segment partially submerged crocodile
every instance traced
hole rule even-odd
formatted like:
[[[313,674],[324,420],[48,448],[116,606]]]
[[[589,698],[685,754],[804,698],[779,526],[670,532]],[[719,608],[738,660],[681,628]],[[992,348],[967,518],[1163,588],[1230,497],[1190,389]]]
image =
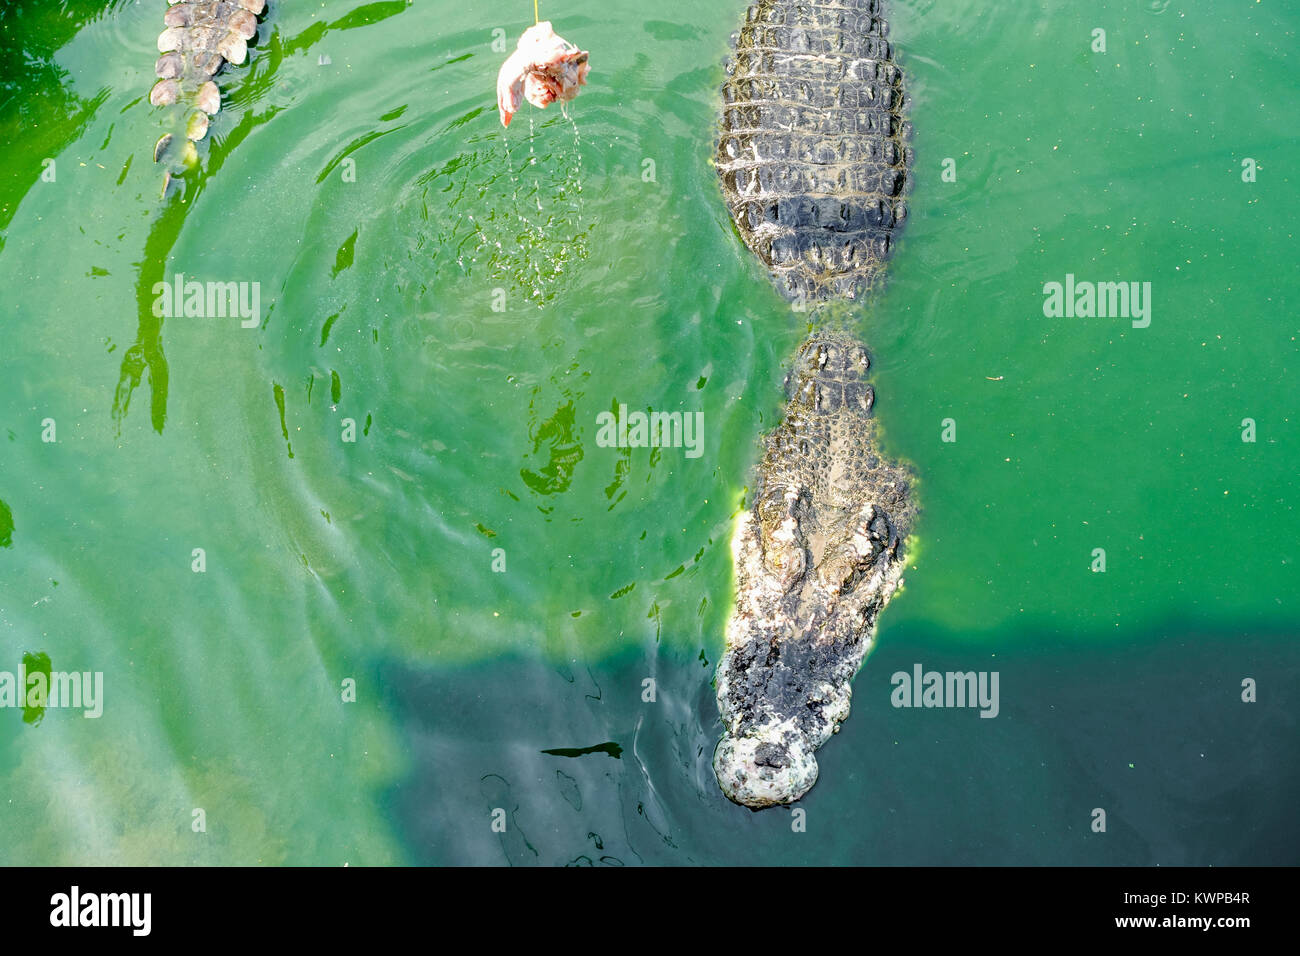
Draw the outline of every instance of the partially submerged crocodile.
[[[265,0],[169,0],[170,5],[164,17],[166,28],[158,37],[159,58],[154,69],[159,80],[150,92],[150,102],[156,106],[180,104],[189,110],[184,116],[183,144],[172,131],[162,135],[155,146],[154,161],[168,163],[167,179],[193,165],[197,155],[195,144],[206,135],[210,118],[220,110],[220,92],[213,78],[227,61],[239,65],[247,59],[247,44],[256,34],[258,16],[265,9]]]
[[[881,0],[762,0],[749,8],[725,86],[718,166],[726,201],[742,239],[770,270],[779,291],[793,301],[811,304],[813,333],[800,349],[787,383],[789,401],[783,422],[766,440],[751,505],[740,517],[733,542],[737,596],[715,682],[725,732],[714,755],[714,771],[727,797],[754,809],[796,801],[815,783],[818,771],[814,752],[848,717],[852,679],[873,644],[876,619],[901,583],[904,543],[916,516],[909,471],[879,455],[867,352],[848,330],[832,328],[830,302],[858,299],[878,285],[894,231],[904,217],[903,195],[909,159],[902,116],[902,76],[892,57]]]

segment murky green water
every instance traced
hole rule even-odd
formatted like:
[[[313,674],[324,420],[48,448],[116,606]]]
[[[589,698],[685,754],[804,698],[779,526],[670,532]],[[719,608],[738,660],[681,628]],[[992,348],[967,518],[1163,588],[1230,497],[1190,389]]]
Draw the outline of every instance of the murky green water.
[[[558,31],[592,51],[593,81],[566,117],[527,109],[505,136],[494,114],[495,28],[517,36],[531,10],[484,13],[465,4],[274,0],[249,66],[229,71],[201,173],[168,205],[150,151],[169,119],[147,103],[163,3],[6,3],[0,21],[0,671],[45,653],[53,669],[103,672],[103,712],[0,710],[0,861],[8,863],[1210,863],[1297,862],[1299,658],[1297,365],[1295,8],[1285,3],[895,3],[891,19],[906,71],[917,161],[911,217],[885,295],[863,319],[891,450],[916,462],[926,509],[907,586],[886,615],[844,731],[821,751],[822,779],[804,802],[806,833],[782,810],[753,815],[720,797],[708,764],[719,727],[710,683],[730,602],[730,531],[763,434],[780,416],[783,367],[804,333],[731,233],[709,161],[722,60],[744,5],[543,2]],[[999,672],[1001,713],[892,708],[890,674],[924,668]],[[616,407],[704,413],[701,454],[598,446],[597,414]],[[153,318],[153,283],[175,277],[259,284],[257,328],[233,318]],[[1151,282],[1150,319],[1045,317],[1043,284],[1076,280]],[[1094,807],[1107,810],[1107,832],[1091,832]]]

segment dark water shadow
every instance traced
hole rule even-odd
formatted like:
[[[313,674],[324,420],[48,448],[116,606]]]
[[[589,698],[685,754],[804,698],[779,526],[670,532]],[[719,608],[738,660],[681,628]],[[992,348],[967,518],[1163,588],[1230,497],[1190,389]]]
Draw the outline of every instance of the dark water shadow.
[[[996,644],[915,625],[889,630],[855,682],[853,712],[840,734],[820,750],[821,780],[796,807],[804,811],[803,833],[787,808],[754,813],[726,802],[713,781],[710,762],[719,731],[711,675],[688,650],[651,646],[572,670],[521,656],[453,668],[413,668],[392,659],[375,665],[384,705],[408,747],[410,774],[381,798],[413,863],[582,864],[606,856],[626,864],[1248,865],[1300,863],[1300,763],[1296,748],[1300,699],[1300,628],[1213,628],[1171,621],[1158,632],[1135,632],[1106,642],[1044,629],[1009,632]],[[999,672],[999,716],[985,719],[972,708],[894,708],[890,676],[920,663],[926,670]],[[622,748],[622,760],[567,759],[541,752],[588,740],[609,740]],[[499,807],[510,817],[505,832],[493,832],[490,815]],[[1242,680],[1256,680],[1257,701],[1242,701]],[[656,701],[642,700],[647,677],[657,681]],[[1092,831],[1097,808],[1106,810],[1106,832]]]

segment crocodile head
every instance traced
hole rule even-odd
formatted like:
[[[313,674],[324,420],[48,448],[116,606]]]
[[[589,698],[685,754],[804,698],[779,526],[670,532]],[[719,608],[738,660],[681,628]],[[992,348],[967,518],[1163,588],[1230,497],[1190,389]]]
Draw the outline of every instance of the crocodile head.
[[[846,337],[823,333],[805,343],[791,377],[791,396],[784,422],[767,443],[753,506],[740,517],[733,543],[738,599],[727,629],[727,649],[717,669],[717,692],[725,733],[715,753],[714,768],[723,792],[732,800],[755,809],[797,800],[817,781],[815,750],[837,730],[850,711],[851,680],[871,647],[876,618],[900,584],[903,567],[901,548],[914,516],[908,471],[879,457],[871,411],[875,393],[865,379],[867,353]]]

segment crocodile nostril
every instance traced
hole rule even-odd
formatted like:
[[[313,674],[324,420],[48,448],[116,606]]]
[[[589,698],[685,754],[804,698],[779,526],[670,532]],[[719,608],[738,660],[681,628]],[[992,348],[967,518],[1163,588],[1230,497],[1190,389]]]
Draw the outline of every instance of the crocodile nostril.
[[[789,767],[792,763],[788,750],[782,746],[770,743],[762,743],[755,750],[754,762],[758,766],[764,766],[779,770]]]

